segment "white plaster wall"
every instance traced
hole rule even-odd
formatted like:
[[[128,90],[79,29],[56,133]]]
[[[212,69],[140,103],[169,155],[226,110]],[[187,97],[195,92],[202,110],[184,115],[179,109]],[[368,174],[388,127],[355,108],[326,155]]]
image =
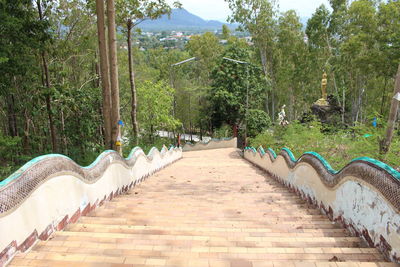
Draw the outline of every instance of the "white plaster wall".
[[[132,181],[138,180],[147,175],[175,161],[182,157],[182,149],[175,149],[169,151],[162,155],[157,150],[153,151],[151,160],[148,159],[141,150],[135,152],[136,161],[133,167],[129,168],[117,161],[111,163],[101,177],[95,183],[91,184],[86,183],[80,179],[73,173],[66,173],[50,178],[42,184],[16,209],[7,215],[0,218],[0,251],[10,244],[14,239],[19,245],[36,229],[39,235],[51,224],[56,226],[67,214],[70,218],[79,208],[83,210],[89,203],[94,204],[97,200],[101,200],[124,186],[130,185]]]
[[[225,140],[220,140],[216,141],[212,140],[206,143],[199,142],[193,145],[185,144],[184,148],[183,146],[183,151],[191,151],[206,150],[210,149],[229,148],[236,148],[237,146],[237,138],[231,138],[233,139]]]
[[[400,254],[400,214],[384,197],[378,190],[356,177],[349,176],[344,178],[340,183],[333,188],[326,187],[314,168],[310,165],[306,163],[300,163],[291,171],[282,156],[278,156],[273,163],[268,155],[262,156],[247,149],[244,153],[245,158],[254,164],[276,175],[300,191],[314,199],[319,203],[323,203],[324,207],[332,207],[334,219],[340,216],[343,218],[360,232],[367,229],[372,240],[378,246],[381,234],[392,247],[391,255]]]

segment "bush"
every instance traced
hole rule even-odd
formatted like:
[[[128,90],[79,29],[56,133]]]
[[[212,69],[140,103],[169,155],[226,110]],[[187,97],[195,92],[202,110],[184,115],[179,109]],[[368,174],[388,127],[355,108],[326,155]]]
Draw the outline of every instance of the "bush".
[[[15,137],[5,136],[0,133],[0,155],[1,163],[8,162],[14,162],[17,160],[20,153],[21,147],[21,138],[19,137]]]
[[[13,137],[5,136],[0,133],[0,181],[6,179],[9,175],[15,171],[20,167],[21,153],[21,138],[17,137]]]
[[[232,137],[233,135],[233,131],[232,126],[225,124],[221,126],[221,127],[214,131],[214,138],[223,138]]]
[[[270,127],[272,123],[270,118],[267,113],[262,110],[254,109],[250,109],[248,112],[248,120],[247,124],[248,130],[248,136],[250,137],[254,137],[258,134],[264,131]]]
[[[384,128],[375,128],[370,126],[360,125],[344,130],[338,130],[335,132],[325,132],[321,124],[315,121],[303,124],[298,122],[294,122],[285,127],[277,126],[272,130],[266,131],[250,139],[250,145],[256,147],[261,145],[265,148],[273,148],[277,153],[284,147],[289,148],[298,159],[304,152],[313,151],[321,154],[335,169],[340,169],[350,162],[352,159],[367,156],[382,161],[398,169],[400,165],[399,159],[400,153],[400,142],[399,138],[394,137],[390,151],[384,155],[379,154],[379,142],[384,132]]]

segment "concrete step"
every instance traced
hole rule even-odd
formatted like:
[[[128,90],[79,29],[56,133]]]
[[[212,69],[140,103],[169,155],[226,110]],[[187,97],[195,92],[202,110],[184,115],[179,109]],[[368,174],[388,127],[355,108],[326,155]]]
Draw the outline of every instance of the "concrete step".
[[[188,157],[152,176],[126,194],[117,197],[85,216],[80,218],[76,224],[68,225],[63,231],[57,232],[47,241],[37,243],[30,252],[16,256],[9,266],[117,266],[236,267],[259,267],[272,266],[296,267],[305,266],[318,267],[329,266],[333,267],[346,266],[354,267],[385,266],[397,266],[387,261],[377,249],[368,247],[366,243],[358,237],[354,237],[339,225],[332,222],[318,210],[269,177],[234,155],[232,150],[222,149],[210,152],[190,152]],[[219,167],[214,167],[216,159],[221,163]]]

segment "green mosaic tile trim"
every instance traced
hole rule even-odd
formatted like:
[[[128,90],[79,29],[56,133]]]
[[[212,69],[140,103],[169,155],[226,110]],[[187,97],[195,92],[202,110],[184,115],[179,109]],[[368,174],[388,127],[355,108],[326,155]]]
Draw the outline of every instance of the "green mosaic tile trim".
[[[289,148],[284,148],[280,151],[287,153],[291,160],[295,163],[301,158],[307,155],[310,155],[316,158],[321,162],[328,172],[334,175],[339,173],[343,168],[338,171],[332,168],[332,167],[326,159],[318,153],[310,151],[311,152],[306,152],[297,160]],[[360,161],[367,162],[385,171],[398,180],[400,180],[400,172],[396,170],[387,164],[375,159],[367,157],[360,157],[352,160],[347,166],[353,162]],[[258,150],[261,156],[266,155],[264,150],[261,145]],[[251,150],[254,154],[258,151],[253,147],[246,147],[245,150]],[[277,156],[273,149],[269,148],[268,147],[268,151],[270,151],[276,160]]]
[[[43,155],[35,158],[31,160],[25,164],[15,172],[2,181],[0,183],[0,189],[8,184],[17,179],[26,171],[33,166],[39,162],[46,159],[53,158],[53,159],[60,158],[64,158],[73,161],[72,159],[67,156],[60,154],[46,154],[48,155]],[[90,169],[97,165],[100,161],[110,153],[117,152],[113,150],[106,150],[99,155],[90,165],[86,166],[78,166],[84,169]],[[143,150],[139,147],[134,147],[131,151],[128,156],[125,160],[131,160],[135,154],[139,150]],[[154,150],[158,150],[157,148],[153,147],[145,157],[150,158]],[[166,147],[163,147],[160,152],[161,153],[167,149]],[[170,150],[176,147],[170,147],[169,151]]]

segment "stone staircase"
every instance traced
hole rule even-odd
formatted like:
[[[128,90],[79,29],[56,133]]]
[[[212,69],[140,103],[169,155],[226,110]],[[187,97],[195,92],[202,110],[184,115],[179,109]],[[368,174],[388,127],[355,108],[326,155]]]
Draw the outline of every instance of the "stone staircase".
[[[55,233],[48,241],[39,242],[27,253],[17,255],[9,266],[172,266],[211,267],[314,266],[398,266],[385,261],[384,257],[374,248],[369,248],[366,243],[357,237],[351,237],[349,233],[277,182],[239,157],[235,149],[220,149],[185,153],[183,159],[154,175],[124,195],[119,196],[68,227],[63,231]]]

